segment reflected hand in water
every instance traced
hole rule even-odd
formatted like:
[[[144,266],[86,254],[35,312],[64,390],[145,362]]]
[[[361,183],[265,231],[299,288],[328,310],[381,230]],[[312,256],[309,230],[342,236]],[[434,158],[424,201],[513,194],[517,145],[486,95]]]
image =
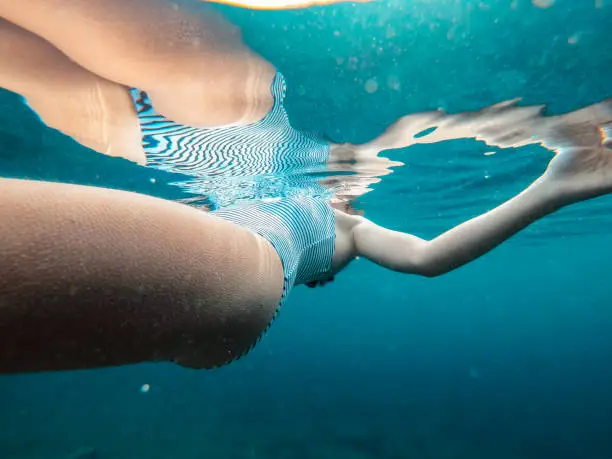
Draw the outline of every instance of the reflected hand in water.
[[[565,114],[553,116],[545,116],[545,106],[519,106],[519,98],[489,106],[477,111],[449,114],[441,110],[407,115],[394,123],[378,138],[357,147],[359,156],[377,155],[380,151],[404,148],[420,144],[430,144],[451,140],[472,138],[484,142],[488,145],[501,148],[515,148],[535,144],[539,144],[552,151],[567,145],[598,146],[601,140],[601,127],[612,119],[612,98]]]

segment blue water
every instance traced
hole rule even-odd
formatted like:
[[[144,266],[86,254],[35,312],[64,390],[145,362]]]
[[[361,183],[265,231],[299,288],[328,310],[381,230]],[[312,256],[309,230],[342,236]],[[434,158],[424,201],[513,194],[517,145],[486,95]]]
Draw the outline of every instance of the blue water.
[[[445,459],[607,459],[612,457],[612,312],[609,299],[610,221],[610,199],[604,198],[566,210],[537,224],[484,258],[442,278],[423,279],[386,272],[361,259],[324,289],[297,288],[266,338],[247,358],[219,370],[203,372],[162,364],[80,372],[0,377],[0,459],[66,458],[81,448],[95,448],[100,459],[308,458]],[[282,70],[290,84],[287,105],[293,123],[302,129],[325,134],[338,141],[362,142],[373,138],[400,115],[441,107],[452,112],[476,109],[521,95],[526,104],[547,104],[551,113],[570,111],[612,96],[609,26],[612,21],[612,3],[604,1],[601,10],[590,0],[558,0],[549,9],[537,9],[525,0],[512,9],[505,1],[404,0],[354,6],[348,5],[299,12],[255,13],[222,8],[244,31],[246,41]],[[551,153],[537,146],[483,156],[490,148],[469,139],[395,151],[390,156],[405,163],[358,202],[369,218],[388,227],[430,237],[503,201],[530,183],[544,168]],[[0,93],[0,174],[58,180],[129,189],[173,199],[182,197],[166,175],[86,152],[59,134],[44,129],[16,96]],[[364,85],[375,77],[379,90],[368,94]]]

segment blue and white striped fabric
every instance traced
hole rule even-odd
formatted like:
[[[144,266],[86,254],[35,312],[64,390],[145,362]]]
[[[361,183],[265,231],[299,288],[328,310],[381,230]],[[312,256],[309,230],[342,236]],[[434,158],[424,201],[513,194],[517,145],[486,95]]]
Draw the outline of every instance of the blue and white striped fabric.
[[[326,280],[332,277],[331,269],[335,240],[335,217],[333,209],[325,200],[309,197],[293,197],[270,202],[264,202],[211,212],[211,214],[247,228],[263,237],[271,243],[277,252],[282,262],[284,273],[284,286],[282,296],[277,311],[284,303],[289,292],[294,285]]]
[[[262,121],[248,125],[207,129],[189,127],[169,120],[155,111],[147,94],[135,88],[130,91],[138,116],[142,132],[142,140],[148,166],[166,171],[188,175],[196,178],[185,183],[184,190],[196,194],[210,193],[214,199],[215,193],[231,192],[240,189],[241,178],[245,184],[244,188],[261,183],[261,177],[265,177],[272,183],[277,183],[288,177],[288,182],[306,185],[318,183],[314,178],[308,177],[309,173],[318,172],[325,168],[329,157],[329,144],[322,139],[294,129],[290,124],[283,102],[286,92],[286,84],[282,74],[277,73],[271,87],[275,105]],[[227,181],[232,183],[227,187]]]

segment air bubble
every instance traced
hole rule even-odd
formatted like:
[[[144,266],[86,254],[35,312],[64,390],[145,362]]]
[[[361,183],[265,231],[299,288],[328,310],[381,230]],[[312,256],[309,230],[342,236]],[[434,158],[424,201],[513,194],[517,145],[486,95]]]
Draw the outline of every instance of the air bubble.
[[[395,75],[390,75],[387,79],[387,86],[391,89],[397,91],[401,90],[401,84],[399,79],[400,78]]]
[[[365,91],[370,94],[374,93],[378,90],[379,86],[378,82],[374,79],[371,79],[367,80],[364,86]]]

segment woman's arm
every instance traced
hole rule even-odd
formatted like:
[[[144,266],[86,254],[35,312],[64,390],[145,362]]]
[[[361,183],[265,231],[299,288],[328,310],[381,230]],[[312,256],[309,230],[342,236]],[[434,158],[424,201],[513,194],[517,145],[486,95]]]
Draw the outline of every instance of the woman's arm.
[[[431,241],[427,241],[414,236],[385,229],[365,220],[353,226],[352,231],[354,251],[357,256],[363,256],[387,268],[401,272],[418,274],[430,277],[440,275],[455,269],[487,253],[537,220],[567,205],[612,192],[612,150],[600,145],[589,147],[563,147],[550,164],[545,174],[520,194],[487,213],[472,219],[444,233]],[[591,136],[581,136],[580,141],[591,142]],[[605,145],[606,139],[599,140]]]
[[[532,223],[559,208],[560,204],[546,183],[541,182],[533,185],[518,196],[487,213],[472,219],[456,227],[429,241],[407,234],[386,229],[367,221],[355,226],[353,230],[356,249],[359,255],[365,257],[386,268],[401,272],[433,277],[449,272],[485,254]]]

